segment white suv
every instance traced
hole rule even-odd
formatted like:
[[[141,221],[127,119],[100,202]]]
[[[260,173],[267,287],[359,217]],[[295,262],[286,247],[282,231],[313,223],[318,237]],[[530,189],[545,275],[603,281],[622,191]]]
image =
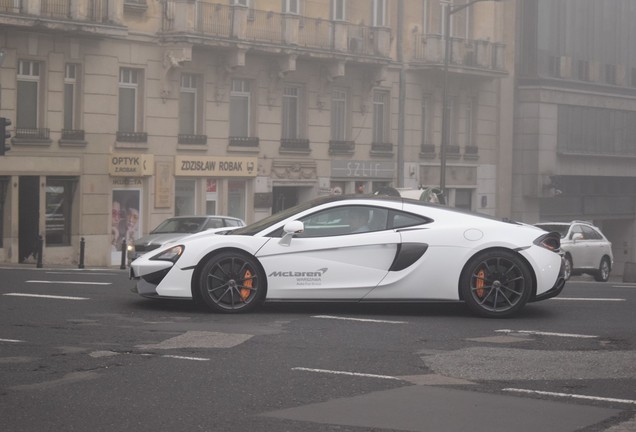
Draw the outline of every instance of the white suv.
[[[566,281],[571,275],[585,273],[593,275],[595,280],[604,282],[608,280],[613,264],[613,256],[610,242],[602,233],[599,228],[587,221],[574,221],[570,222],[548,222],[534,224],[546,231],[555,231],[561,235],[561,247],[565,257],[565,275]]]

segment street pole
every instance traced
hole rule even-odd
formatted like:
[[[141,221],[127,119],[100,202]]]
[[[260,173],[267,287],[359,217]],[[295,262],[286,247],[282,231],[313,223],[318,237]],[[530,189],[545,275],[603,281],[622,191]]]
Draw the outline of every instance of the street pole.
[[[445,200],[448,204],[448,198],[446,192],[446,168],[447,150],[449,137],[450,109],[449,105],[448,84],[449,66],[451,50],[450,30],[451,16],[456,13],[469,7],[476,3],[483,1],[502,1],[500,0],[473,0],[466,3],[453,7],[452,3],[448,2],[444,8],[444,59],[443,74],[442,105],[442,123],[440,149],[440,183],[439,185],[440,191]]]

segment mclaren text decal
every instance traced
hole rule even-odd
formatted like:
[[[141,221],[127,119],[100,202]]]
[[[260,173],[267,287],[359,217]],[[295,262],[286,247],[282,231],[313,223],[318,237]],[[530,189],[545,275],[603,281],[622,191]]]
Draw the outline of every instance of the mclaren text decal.
[[[271,272],[268,276],[270,278],[294,278],[296,281],[296,285],[301,286],[318,286],[322,284],[322,276],[327,272],[328,268],[322,268],[315,271],[306,272],[290,271],[275,271]]]

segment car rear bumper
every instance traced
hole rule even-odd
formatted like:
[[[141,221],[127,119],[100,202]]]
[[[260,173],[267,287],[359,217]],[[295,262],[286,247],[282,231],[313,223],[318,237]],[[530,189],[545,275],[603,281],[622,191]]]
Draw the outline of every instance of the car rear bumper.
[[[565,285],[566,280],[565,277],[565,259],[563,255],[561,257],[561,264],[558,276],[556,281],[553,287],[547,291],[533,297],[530,301],[531,302],[541,301],[558,296],[562,291]]]

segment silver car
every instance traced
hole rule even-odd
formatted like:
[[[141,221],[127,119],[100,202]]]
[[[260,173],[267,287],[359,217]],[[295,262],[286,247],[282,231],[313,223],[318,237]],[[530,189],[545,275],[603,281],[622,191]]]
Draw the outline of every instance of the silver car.
[[[128,246],[128,259],[131,261],[148,252],[158,248],[169,242],[174,241],[191,234],[212,229],[238,227],[245,226],[245,222],[241,219],[227,216],[178,216],[166,219],[154,229],[149,234],[138,239],[132,244]]]
[[[567,279],[572,275],[586,273],[594,276],[595,280],[604,282],[608,280],[613,266],[612,244],[602,233],[599,228],[586,221],[574,221],[570,222],[547,222],[534,225],[550,232],[555,231],[561,235],[561,248],[565,256],[565,278]]]

